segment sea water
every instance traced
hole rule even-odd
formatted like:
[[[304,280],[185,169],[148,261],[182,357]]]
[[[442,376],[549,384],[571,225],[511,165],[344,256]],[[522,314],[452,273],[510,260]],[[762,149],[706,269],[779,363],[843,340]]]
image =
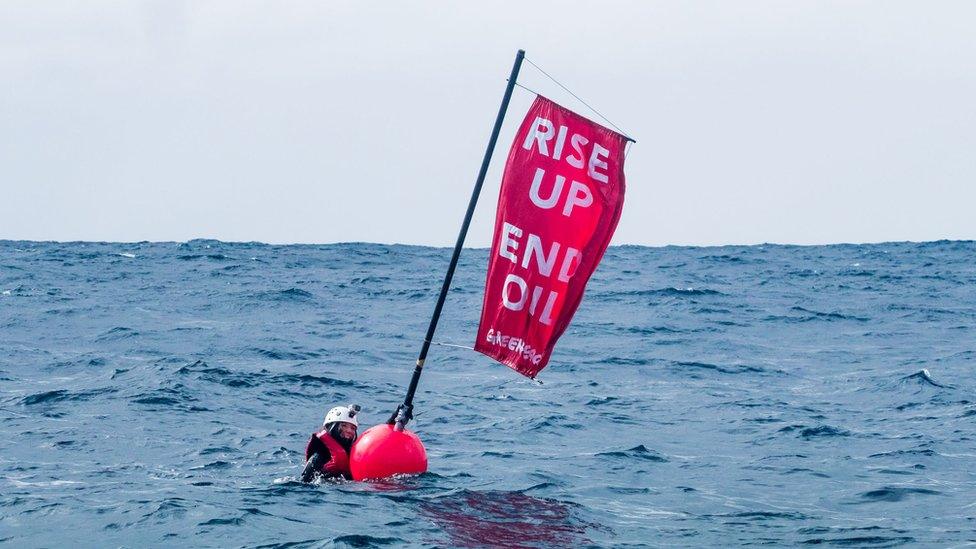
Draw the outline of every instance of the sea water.
[[[0,543],[11,546],[166,546],[365,547],[391,545],[459,547],[706,546],[812,544],[881,547],[904,545],[955,546],[976,542],[976,242],[947,242],[820,246],[612,247],[600,265],[573,322],[536,383],[470,350],[480,314],[487,250],[465,250],[435,338],[429,355],[410,425],[426,443],[431,471],[425,475],[378,483],[298,483],[305,442],[333,404],[360,403],[363,426],[384,422],[405,393],[449,257],[450,249],[366,244],[272,246],[255,243],[61,243],[0,241]]]

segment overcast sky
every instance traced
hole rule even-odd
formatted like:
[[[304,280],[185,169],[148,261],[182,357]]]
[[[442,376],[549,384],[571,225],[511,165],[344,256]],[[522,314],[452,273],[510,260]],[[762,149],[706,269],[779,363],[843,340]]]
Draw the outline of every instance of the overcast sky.
[[[726,2],[512,2],[222,1],[190,0],[110,1],[3,0],[0,11],[0,239],[137,241],[211,238],[280,243],[362,241],[450,246],[456,236],[517,48],[638,140],[626,159],[627,197],[614,244],[828,243],[976,238],[976,4],[969,2]],[[467,243],[469,247],[489,245],[502,163],[532,94],[517,89]],[[587,116],[595,116],[526,64],[519,82]]]

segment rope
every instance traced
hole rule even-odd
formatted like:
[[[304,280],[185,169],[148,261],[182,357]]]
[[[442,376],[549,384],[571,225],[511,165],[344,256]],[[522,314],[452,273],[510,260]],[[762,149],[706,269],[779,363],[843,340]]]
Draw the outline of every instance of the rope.
[[[472,347],[461,345],[440,342],[432,341],[430,343],[433,345],[458,348],[474,351],[474,348]],[[543,383],[541,380],[535,379],[533,377],[532,381],[541,386]]]
[[[636,141],[627,135],[627,133],[594,108],[564,85],[549,74],[527,57],[523,58],[526,61],[581,103],[614,128],[627,140],[636,143]],[[519,86],[533,93],[539,94],[521,86]]]
[[[535,95],[541,95],[541,94],[532,89],[525,86],[515,81],[515,85]]]
[[[431,341],[431,344],[441,346],[447,347],[451,347],[465,349],[474,351],[474,348],[472,347],[461,345],[446,343]]]

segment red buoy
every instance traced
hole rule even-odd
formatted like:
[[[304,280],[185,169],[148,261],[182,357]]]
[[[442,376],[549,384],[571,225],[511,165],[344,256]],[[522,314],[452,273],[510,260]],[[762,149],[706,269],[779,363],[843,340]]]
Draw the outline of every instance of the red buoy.
[[[397,474],[419,474],[427,471],[427,459],[425,447],[417,435],[409,431],[396,431],[393,425],[381,424],[366,430],[353,444],[350,454],[350,467],[354,480],[381,479]]]

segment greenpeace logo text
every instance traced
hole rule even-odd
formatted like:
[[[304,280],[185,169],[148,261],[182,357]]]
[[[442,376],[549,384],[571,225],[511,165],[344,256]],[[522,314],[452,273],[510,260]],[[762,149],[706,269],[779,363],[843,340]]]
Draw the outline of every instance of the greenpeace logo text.
[[[523,359],[529,360],[534,365],[539,364],[543,356],[523,339],[516,337],[505,335],[491,327],[487,332],[486,341],[490,344],[505,348],[509,350],[521,353]]]

